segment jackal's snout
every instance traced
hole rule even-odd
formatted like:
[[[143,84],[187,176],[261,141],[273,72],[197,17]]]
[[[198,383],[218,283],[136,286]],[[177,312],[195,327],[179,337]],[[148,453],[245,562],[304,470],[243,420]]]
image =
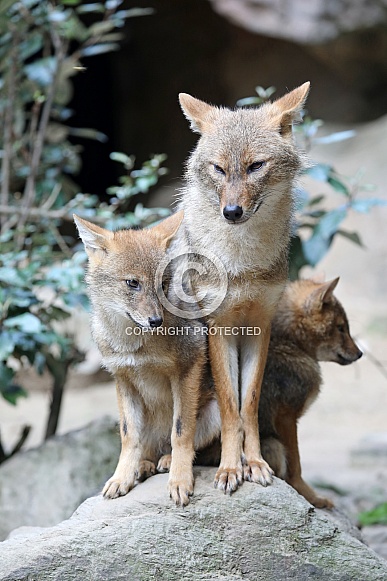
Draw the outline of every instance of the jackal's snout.
[[[161,326],[163,322],[163,318],[160,316],[153,316],[148,318],[149,326],[152,328],[156,328]]]
[[[226,205],[223,209],[223,215],[226,220],[230,222],[237,222],[242,218],[243,214],[243,209],[241,206],[237,205]]]

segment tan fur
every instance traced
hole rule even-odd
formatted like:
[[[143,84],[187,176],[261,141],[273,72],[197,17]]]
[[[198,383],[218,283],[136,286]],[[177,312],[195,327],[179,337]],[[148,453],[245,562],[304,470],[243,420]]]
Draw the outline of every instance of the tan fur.
[[[102,355],[103,365],[115,375],[120,418],[121,452],[115,473],[105,486],[102,492],[107,499],[125,495],[138,482],[155,473],[158,461],[164,454],[171,454],[169,484],[169,494],[177,504],[186,505],[193,490],[192,464],[194,457],[194,446],[199,449],[209,444],[219,432],[219,420],[213,407],[214,396],[207,370],[207,349],[205,336],[193,333],[193,326],[201,327],[200,321],[186,322],[163,310],[156,292],[155,271],[164,257],[167,246],[181,224],[183,213],[179,212],[150,229],[139,231],[125,230],[110,232],[77,217],[75,219],[89,257],[87,280],[92,306],[92,331]],[[169,328],[184,327],[184,337],[158,334],[159,327],[165,331]],[[213,434],[208,427],[208,414],[211,414]],[[157,325],[152,334],[150,324],[158,319]],[[146,334],[134,335],[142,329],[147,329]],[[160,463],[159,469],[164,471],[166,464]],[[132,288],[136,280],[140,287]],[[199,409],[201,419],[197,422]]]
[[[198,144],[187,164],[187,185],[183,191],[180,207],[185,213],[183,225],[176,238],[175,247],[196,253],[199,257],[210,250],[223,262],[228,274],[228,289],[224,302],[206,319],[212,328],[228,326],[259,326],[262,330],[261,336],[245,338],[224,337],[219,334],[209,336],[209,352],[222,420],[222,457],[214,484],[226,492],[233,492],[244,478],[265,485],[271,483],[271,469],[261,456],[257,422],[257,410],[270,333],[270,323],[287,279],[287,259],[293,204],[292,194],[293,182],[303,165],[303,159],[293,143],[291,131],[292,123],[299,115],[309,90],[309,82],[305,84],[273,103],[267,103],[257,109],[231,111],[227,109],[214,107],[185,94],[180,95],[181,106],[193,129],[201,134]],[[218,291],[217,282],[209,275],[192,281],[196,292],[204,291],[206,298],[200,303],[203,307]],[[239,206],[243,213],[241,218],[233,222],[225,218],[229,206]]]
[[[350,364],[360,358],[362,354],[351,337],[345,311],[333,294],[339,278],[326,283],[317,283],[311,280],[301,280],[288,284],[280,303],[272,324],[272,332],[268,358],[262,388],[259,416],[263,456],[269,461],[277,476],[283,478],[316,507],[333,507],[332,502],[328,499],[318,496],[312,488],[306,484],[302,477],[297,435],[297,422],[317,397],[322,383],[318,361],[331,361],[344,365]]]

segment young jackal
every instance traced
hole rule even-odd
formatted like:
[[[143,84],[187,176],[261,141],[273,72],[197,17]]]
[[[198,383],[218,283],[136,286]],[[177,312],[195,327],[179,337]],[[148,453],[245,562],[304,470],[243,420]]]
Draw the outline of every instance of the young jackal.
[[[201,134],[197,147],[187,162],[186,183],[179,206],[185,213],[184,223],[177,236],[176,247],[196,254],[198,260],[210,251],[226,268],[228,279],[228,288],[225,298],[218,308],[207,316],[206,321],[214,333],[209,334],[209,354],[222,422],[222,449],[220,465],[215,478],[215,486],[231,494],[244,479],[266,485],[272,482],[272,471],[261,455],[258,427],[258,405],[270,334],[270,325],[287,278],[287,261],[293,203],[292,190],[295,179],[303,165],[302,157],[295,147],[292,136],[292,122],[298,119],[309,89],[308,82],[274,102],[265,104],[257,109],[230,110],[209,105],[186,94],[180,94],[180,104],[194,131]],[[203,308],[216,297],[219,289],[211,274],[196,278],[193,274],[192,284]],[[253,336],[239,335],[226,336],[215,330],[224,327],[246,327],[260,327],[262,333]]]
[[[219,431],[220,421],[209,378],[204,375],[208,372],[206,338],[200,331],[201,324],[197,321],[187,322],[162,309],[158,296],[155,274],[171,240],[181,224],[183,213],[178,212],[152,228],[144,230],[124,230],[112,232],[73,216],[90,260],[86,279],[92,306],[92,331],[103,358],[103,364],[115,376],[120,417],[121,453],[115,473],[107,482],[103,490],[104,497],[113,498],[127,494],[135,483],[155,473],[158,460],[158,471],[169,469],[169,494],[177,504],[186,505],[193,490],[192,464],[194,455],[194,448],[199,449],[210,443],[213,436],[208,434],[207,424],[210,417],[214,431]],[[200,420],[197,426],[196,419],[200,409]]]
[[[269,351],[262,389],[259,411],[259,421],[263,456],[274,470],[276,475],[284,479],[312,504],[317,507],[333,507],[332,502],[328,499],[318,496],[312,488],[306,484],[302,478],[297,436],[297,421],[302,416],[318,395],[322,380],[318,361],[332,361],[342,365],[348,365],[363,356],[351,337],[347,318],[343,307],[333,294],[339,278],[321,285],[310,280],[299,280],[288,285],[282,298],[272,324],[272,330]]]

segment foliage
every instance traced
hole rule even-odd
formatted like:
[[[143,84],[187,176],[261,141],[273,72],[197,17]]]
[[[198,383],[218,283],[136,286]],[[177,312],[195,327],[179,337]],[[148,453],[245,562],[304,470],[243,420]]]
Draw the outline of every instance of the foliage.
[[[376,198],[360,196],[361,192],[366,192],[371,190],[373,186],[361,184],[361,174],[348,178],[342,177],[332,165],[319,163],[315,163],[303,171],[312,179],[327,184],[338,197],[336,205],[330,209],[327,197],[324,193],[313,197],[306,190],[298,190],[297,212],[290,249],[290,279],[298,279],[301,268],[307,265],[314,266],[325,256],[336,236],[341,236],[346,238],[359,246],[363,246],[360,236],[357,232],[351,232],[342,228],[342,224],[351,211],[366,213],[375,206],[387,205],[387,201]],[[355,135],[354,131],[341,131],[322,137],[317,136],[318,130],[324,123],[320,120],[314,120],[306,115],[296,127],[296,136],[300,141],[305,151],[309,152],[314,143],[327,144],[351,138]],[[275,87],[264,88],[256,87],[256,96],[246,98],[238,101],[236,106],[256,106],[268,100],[275,91]]]
[[[378,524],[383,525],[387,525],[387,502],[385,502],[380,504],[371,510],[360,513],[358,517],[359,523],[363,526],[374,525]]]
[[[1,153],[0,232],[0,393],[11,405],[27,393],[15,380],[17,369],[27,365],[34,367],[38,373],[49,372],[53,382],[51,411],[46,436],[55,432],[62,392],[69,366],[82,358],[74,344],[74,338],[66,335],[59,323],[70,316],[70,311],[78,305],[87,305],[83,282],[85,255],[83,251],[73,252],[75,229],[64,228],[65,222],[72,222],[74,212],[85,218],[103,222],[107,227],[138,226],[150,223],[170,212],[160,209],[146,209],[139,203],[131,210],[132,196],[147,192],[167,170],[162,165],[166,156],[156,154],[139,169],[134,168],[135,159],[122,153],[111,153],[112,159],[124,165],[125,172],[118,186],[110,188],[108,202],[100,204],[97,195],[80,193],[74,178],[81,167],[81,147],[72,143],[75,137],[84,137],[105,141],[107,137],[92,128],[72,128],[69,122],[73,113],[69,107],[73,92],[72,77],[86,70],[83,61],[92,56],[118,49],[122,35],[119,31],[127,18],[150,13],[147,9],[118,10],[123,0],[108,0],[103,3],[84,3],[79,0],[21,0],[17,2],[3,1],[0,7],[0,144]],[[82,19],[84,13],[93,21],[87,27]],[[6,457],[0,444],[0,462]]]

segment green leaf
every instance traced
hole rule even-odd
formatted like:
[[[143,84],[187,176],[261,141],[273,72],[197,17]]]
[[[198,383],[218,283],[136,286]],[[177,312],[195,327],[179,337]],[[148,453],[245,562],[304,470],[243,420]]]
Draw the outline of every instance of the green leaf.
[[[355,136],[356,135],[356,131],[352,130],[345,130],[347,131],[342,131],[333,133],[326,136],[320,137],[315,139],[315,143],[322,144],[329,144],[338,142],[349,139]]]
[[[364,246],[357,232],[350,232],[343,230],[337,230],[337,232],[336,233],[350,240],[354,243],[364,248]]]
[[[6,366],[5,363],[0,361],[0,389],[1,391],[7,387],[11,382],[13,378],[15,373],[14,370]]]
[[[84,48],[80,52],[82,57],[94,56],[100,54],[109,52],[117,50],[119,50],[120,46],[119,44],[115,43],[107,43],[105,44],[100,44]]]
[[[346,185],[340,180],[336,177],[332,175],[328,177],[328,182],[334,190],[347,196],[349,196],[349,191]]]
[[[292,237],[290,241],[289,258],[289,276],[290,280],[296,280],[299,278],[299,274],[302,267],[308,265],[309,263],[304,253],[302,243],[300,237],[296,235]]]
[[[24,313],[24,314],[14,317],[6,319],[3,324],[7,327],[10,328],[16,327],[25,333],[36,333],[42,331],[42,325],[40,321],[36,316],[31,313]]]
[[[111,152],[109,157],[114,161],[124,164],[127,169],[132,169],[134,165],[135,160],[134,156],[128,156],[127,154],[120,152]]]
[[[11,384],[5,387],[1,387],[1,393],[4,398],[12,405],[16,405],[17,401],[20,397],[27,397],[28,393],[21,387],[13,384]]]
[[[317,225],[315,230],[315,234],[323,237],[327,239],[333,235],[337,230],[339,225],[345,218],[347,214],[347,210],[342,207],[335,209],[330,211],[325,214]]]
[[[107,135],[101,132],[94,129],[88,128],[68,128],[68,133],[73,136],[84,138],[97,140],[102,143],[109,141]]]
[[[305,172],[307,175],[316,180],[319,181],[327,182],[329,177],[330,176],[332,171],[332,167],[330,165],[326,164],[316,164],[310,168],[308,168]]]
[[[15,2],[15,0],[2,0],[0,4],[0,14],[5,13]]]
[[[105,9],[104,5],[100,3],[90,3],[86,4],[82,4],[82,5],[77,7],[76,9],[77,13],[81,14],[82,13],[102,13],[106,10]]]
[[[346,208],[337,208],[325,214],[317,224],[311,237],[307,240],[302,241],[303,250],[306,258],[311,265],[314,266],[322,259],[327,252],[332,242],[334,236],[338,229],[339,224],[343,221],[347,214]]]
[[[385,502],[368,511],[365,511],[359,514],[358,519],[362,526],[374,525],[378,524],[387,525],[387,502]]]
[[[357,199],[351,202],[351,208],[356,211],[362,213],[366,213],[372,208],[376,206],[387,206],[387,200],[378,199],[372,198],[367,199]]]
[[[0,335],[0,361],[6,361],[9,355],[13,353],[15,345],[15,342],[11,333],[5,330],[3,330]]]
[[[55,71],[57,65],[57,61],[55,57],[44,57],[46,58],[39,59],[30,64],[25,66],[24,69],[28,79],[34,82],[43,87],[49,86],[53,81]]]

